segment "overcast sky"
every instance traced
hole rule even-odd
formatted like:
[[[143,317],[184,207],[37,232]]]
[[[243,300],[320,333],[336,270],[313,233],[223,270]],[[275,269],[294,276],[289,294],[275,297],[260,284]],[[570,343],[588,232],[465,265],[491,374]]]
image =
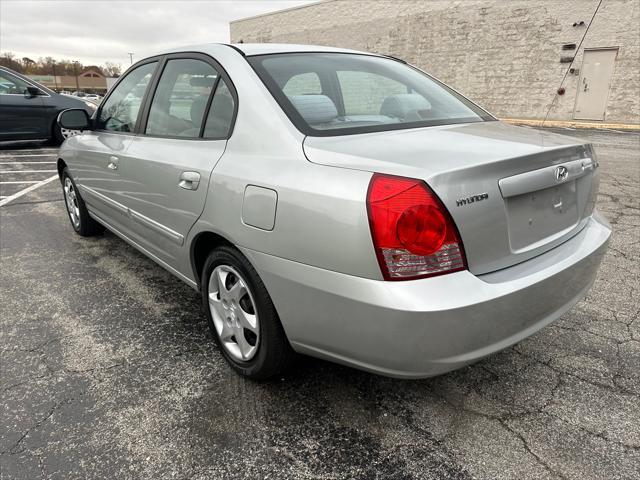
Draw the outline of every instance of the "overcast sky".
[[[86,65],[93,64],[101,65],[107,61],[120,64],[126,68],[129,64],[128,52],[134,52],[134,61],[169,47],[198,43],[219,42],[229,42],[229,21],[309,3],[310,0],[213,0],[206,1],[192,0],[173,1],[157,0],[114,0],[110,1],[94,0],[55,0],[41,1],[19,0],[0,0],[0,52],[12,51],[19,59],[26,56],[33,59],[48,56],[77,60]]]

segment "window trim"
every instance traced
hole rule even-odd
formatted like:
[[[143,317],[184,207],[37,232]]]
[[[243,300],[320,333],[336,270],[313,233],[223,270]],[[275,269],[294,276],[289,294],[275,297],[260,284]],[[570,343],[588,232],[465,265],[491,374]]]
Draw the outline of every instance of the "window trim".
[[[155,80],[158,74],[158,68],[161,62],[162,56],[158,55],[156,56],[147,58],[140,61],[130,67],[125,74],[121,75],[112,87],[107,93],[101,102],[93,117],[94,124],[97,125],[104,106],[110,97],[124,79],[136,69],[147,64],[157,62],[157,63],[148,86],[151,86]],[[144,108],[149,89],[147,88],[139,109],[133,131],[129,132],[125,132],[96,128],[91,130],[97,132],[114,134],[118,135],[137,136],[141,114]]]
[[[163,55],[162,56],[157,75],[150,81],[150,87],[145,96],[141,110],[143,114],[139,119],[139,124],[136,125],[136,135],[141,137],[169,139],[188,141],[211,141],[228,140],[233,133],[236,121],[238,110],[238,96],[236,88],[228,74],[219,62],[209,55],[199,52],[180,52]],[[189,137],[162,135],[153,135],[145,133],[152,101],[163,73],[166,66],[167,62],[175,59],[191,59],[203,61],[211,66],[217,71],[219,75],[211,91],[204,114],[203,120],[198,137]],[[222,77],[234,100],[234,109],[229,130],[226,136],[215,138],[203,138],[204,129],[215,93],[220,83]]]
[[[201,123],[199,134],[197,138],[204,139],[204,131],[206,127],[211,106],[216,93],[219,86],[222,76],[223,75],[219,74],[212,88],[204,111],[202,125]]]
[[[307,51],[303,52],[288,52],[260,54],[245,56],[247,62],[292,123],[302,134],[312,137],[326,137],[352,135],[419,128],[468,123],[478,123],[488,121],[497,121],[497,118],[468,98],[422,70],[402,60],[391,56],[354,52],[346,52]],[[293,105],[282,93],[280,88],[265,70],[266,75],[261,74],[259,69],[265,69],[260,65],[254,65],[253,59],[260,57],[282,57],[288,55],[303,55],[323,54],[361,56],[381,58],[401,63],[421,74],[457,98],[461,98],[470,103],[479,113],[480,120],[473,120],[469,118],[411,122],[396,124],[373,125],[357,127],[350,127],[322,130],[314,129],[306,122]]]

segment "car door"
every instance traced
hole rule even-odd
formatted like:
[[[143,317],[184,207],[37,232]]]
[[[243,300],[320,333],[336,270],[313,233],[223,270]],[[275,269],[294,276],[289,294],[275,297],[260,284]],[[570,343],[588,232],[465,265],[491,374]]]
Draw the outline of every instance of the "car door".
[[[175,54],[165,57],[162,73],[156,82],[154,94],[147,107],[139,136],[133,138],[127,153],[127,162],[121,162],[121,173],[128,188],[121,192],[120,201],[129,208],[135,241],[169,265],[175,266],[189,231],[203,211],[212,170],[223,153],[232,127],[237,102],[235,90],[223,69],[208,56],[196,54],[182,55]]]
[[[129,215],[125,206],[117,200],[121,197],[121,192],[130,188],[123,180],[119,170],[122,163],[126,163],[127,150],[136,131],[146,94],[159,62],[156,58],[133,68],[118,82],[96,114],[94,129],[72,138],[73,150],[77,153],[73,158],[65,159],[85,201],[90,212],[100,220],[112,228],[126,234],[131,225]]]
[[[4,70],[0,70],[0,140],[5,140],[41,138],[49,138],[50,132],[45,124],[44,106],[41,95],[34,96],[28,95],[27,88],[30,84]]]

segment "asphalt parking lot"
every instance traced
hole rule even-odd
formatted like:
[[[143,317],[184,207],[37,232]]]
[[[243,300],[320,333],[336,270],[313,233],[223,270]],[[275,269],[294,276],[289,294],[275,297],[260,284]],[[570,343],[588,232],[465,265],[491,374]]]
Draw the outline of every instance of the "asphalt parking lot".
[[[614,225],[614,237],[590,296],[552,325],[519,344],[468,368],[439,377],[418,381],[393,380],[304,357],[291,373],[270,383],[254,383],[238,377],[226,365],[209,336],[197,293],[108,232],[99,238],[85,239],[74,234],[66,215],[58,180],[38,184],[54,175],[55,149],[32,146],[0,150],[0,196],[7,198],[32,185],[40,186],[0,207],[0,359],[1,363],[0,478],[5,479],[364,479],[640,479],[640,202],[640,134],[580,130],[566,133],[591,139],[596,146],[601,164],[600,209]]]

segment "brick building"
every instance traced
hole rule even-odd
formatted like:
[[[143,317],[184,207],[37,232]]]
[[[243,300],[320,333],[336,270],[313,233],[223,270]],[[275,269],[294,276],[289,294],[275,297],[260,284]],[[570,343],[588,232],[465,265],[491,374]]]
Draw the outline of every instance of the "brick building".
[[[75,76],[63,75],[65,76],[57,75],[27,75],[29,77],[47,87],[57,91],[65,90],[68,91],[74,91],[78,90],[103,94],[107,92],[107,79],[102,73],[96,70],[90,69]]]
[[[600,0],[408,0],[327,0],[304,6],[231,22],[231,41],[302,43],[326,45],[365,50],[399,57],[423,69],[457,89],[499,117],[543,119],[550,107],[550,119],[640,124],[640,0],[602,0],[581,47],[579,45]],[[554,96],[574,56],[571,69],[563,83],[564,95]]]

